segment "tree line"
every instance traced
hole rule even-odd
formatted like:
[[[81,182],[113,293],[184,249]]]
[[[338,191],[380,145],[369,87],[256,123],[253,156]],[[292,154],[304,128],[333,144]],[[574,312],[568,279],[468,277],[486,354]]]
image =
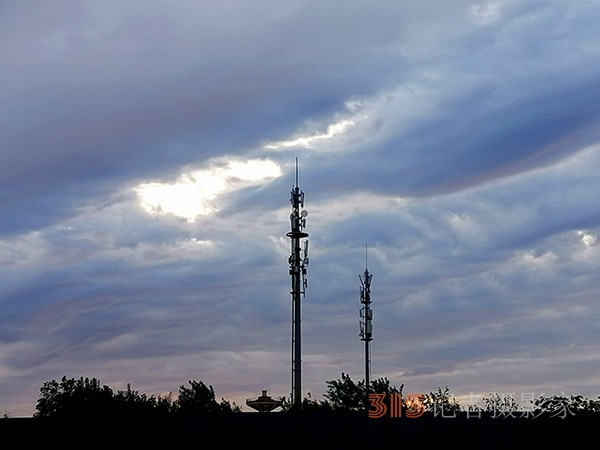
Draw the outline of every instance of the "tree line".
[[[177,398],[173,399],[172,393],[164,396],[147,395],[131,388],[130,383],[125,390],[119,390],[115,391],[95,378],[81,377],[77,379],[63,376],[60,381],[54,380],[43,383],[40,389],[40,396],[37,402],[34,417],[43,418],[133,417],[158,417],[170,415],[187,416],[198,416],[210,414],[227,414],[241,411],[239,406],[224,399],[217,401],[213,387],[201,381],[189,380],[187,385],[180,386]]]
[[[242,412],[240,406],[223,398],[217,400],[213,386],[197,380],[189,380],[187,385],[181,385],[175,398],[171,392],[167,395],[147,395],[131,388],[130,383],[125,390],[114,390],[95,378],[68,378],[64,376],[59,380],[52,380],[42,384],[34,415],[38,418],[79,418],[102,417],[118,418],[133,417],[200,416],[220,414],[233,414]],[[457,413],[480,412],[508,417],[519,417],[526,413],[533,417],[600,417],[600,399],[593,400],[580,396],[542,396],[532,400],[530,405],[521,405],[508,394],[491,393],[482,398],[479,405],[462,407],[447,387],[435,390],[414,399],[422,413],[436,416],[451,417]],[[323,400],[312,399],[310,395],[303,399],[301,412],[366,413],[373,407],[369,394],[376,393],[389,407],[391,398],[401,399],[401,409],[411,409],[411,396],[403,393],[404,384],[397,387],[384,377],[371,381],[367,389],[364,380],[355,381],[347,374],[342,372],[340,379],[327,381]],[[280,397],[283,412],[293,411],[289,397]]]

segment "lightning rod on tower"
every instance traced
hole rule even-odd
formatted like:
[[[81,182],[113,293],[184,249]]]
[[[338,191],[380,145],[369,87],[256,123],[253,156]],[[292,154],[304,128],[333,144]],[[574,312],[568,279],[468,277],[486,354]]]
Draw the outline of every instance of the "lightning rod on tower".
[[[300,409],[302,405],[301,354],[301,299],[305,294],[307,285],[308,247],[308,240],[304,240],[310,235],[302,230],[306,227],[306,219],[308,212],[304,209],[304,194],[298,186],[298,158],[296,158],[295,179],[295,185],[291,191],[291,198],[292,212],[290,216],[291,226],[291,231],[286,234],[291,240],[291,253],[289,259],[289,272],[291,276],[292,316],[292,358],[291,403],[292,409]]]
[[[359,275],[361,285],[360,288],[360,302],[363,305],[360,310],[360,332],[361,340],[365,342],[365,387],[368,395],[369,390],[370,376],[370,343],[372,340],[372,323],[373,313],[371,309],[371,282],[373,275],[368,271],[367,246],[365,246],[365,270],[362,276]]]

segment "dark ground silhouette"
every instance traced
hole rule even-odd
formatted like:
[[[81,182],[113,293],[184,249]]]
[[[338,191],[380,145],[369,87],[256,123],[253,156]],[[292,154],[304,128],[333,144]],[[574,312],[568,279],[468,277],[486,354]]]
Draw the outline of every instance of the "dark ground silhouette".
[[[0,420],[0,435],[6,445],[15,438],[19,446],[29,443],[85,446],[129,443],[137,445],[166,445],[185,444],[194,448],[243,448],[286,449],[290,448],[323,449],[346,449],[367,448],[377,450],[390,448],[399,449],[439,448],[444,450],[455,449],[568,449],[586,445],[597,436],[598,420],[593,418],[494,418],[490,416],[472,417],[460,413],[454,418],[424,416],[416,419],[392,418],[370,419],[362,414],[308,413],[244,413],[198,417],[178,417],[123,419],[62,419],[12,418]]]

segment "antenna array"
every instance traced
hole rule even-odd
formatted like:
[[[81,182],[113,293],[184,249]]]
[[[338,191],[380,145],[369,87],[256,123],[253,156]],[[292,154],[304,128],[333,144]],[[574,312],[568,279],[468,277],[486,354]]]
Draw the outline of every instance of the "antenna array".
[[[368,271],[367,248],[365,245],[365,270],[362,276],[358,276],[361,284],[360,289],[360,302],[363,305],[360,310],[360,332],[361,340],[365,342],[365,386],[368,392],[369,390],[370,376],[370,356],[369,352],[370,348],[370,343],[373,339],[372,334],[372,323],[373,313],[371,307],[371,282],[373,275]]]
[[[304,194],[298,186],[298,161],[296,157],[295,185],[291,191],[291,198],[292,212],[290,216],[291,231],[286,234],[291,240],[291,253],[289,259],[289,272],[291,276],[292,316],[292,388],[291,402],[293,409],[300,409],[302,404],[301,357],[301,299],[305,294],[305,290],[307,286],[308,246],[308,240],[304,240],[310,235],[304,231],[308,212],[304,209]]]

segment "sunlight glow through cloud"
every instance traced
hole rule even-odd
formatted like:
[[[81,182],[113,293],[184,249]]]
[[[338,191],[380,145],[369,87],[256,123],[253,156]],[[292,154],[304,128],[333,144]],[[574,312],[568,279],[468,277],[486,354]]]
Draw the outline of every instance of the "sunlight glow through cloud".
[[[164,183],[154,182],[141,184],[135,190],[140,198],[141,205],[149,214],[171,214],[185,219],[189,222],[194,222],[196,217],[200,215],[208,215],[218,210],[213,202],[219,194],[250,185],[264,183],[282,175],[281,169],[274,161],[254,159],[245,161],[232,160],[223,165],[218,161],[214,162],[210,168],[182,174],[174,183]]]
[[[473,5],[471,8],[471,14],[479,18],[484,21],[491,21],[497,18],[499,10],[501,6],[501,1],[493,1],[488,3],[480,5]]]
[[[579,232],[578,230],[578,235],[585,247],[589,247],[595,244],[597,240],[597,237],[587,232],[580,230]]]
[[[298,147],[308,148],[315,142],[330,139],[346,132],[357,123],[358,118],[353,118],[349,119],[344,119],[329,125],[326,132],[324,133],[298,137],[297,138],[285,141],[278,141],[266,145],[265,148],[270,150],[274,150]]]

